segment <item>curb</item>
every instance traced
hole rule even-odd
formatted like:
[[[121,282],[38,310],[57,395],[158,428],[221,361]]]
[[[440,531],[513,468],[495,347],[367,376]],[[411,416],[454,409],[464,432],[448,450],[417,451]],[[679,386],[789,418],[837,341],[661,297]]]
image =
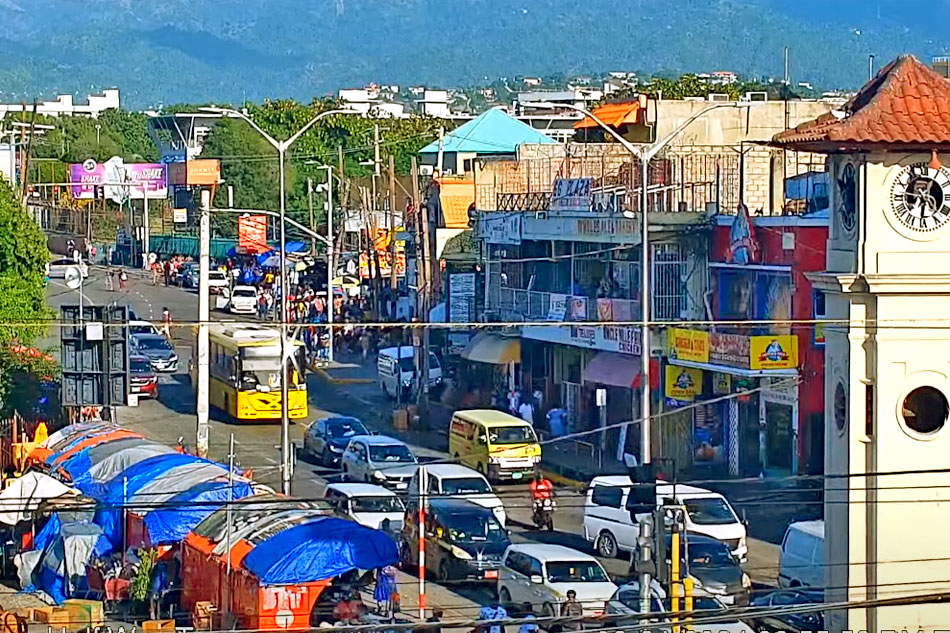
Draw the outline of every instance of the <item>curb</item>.
[[[564,476],[546,467],[542,463],[542,472],[544,476],[556,485],[580,488],[585,488],[588,484],[588,482],[584,482]]]
[[[322,380],[330,384],[337,385],[360,384],[370,384],[375,382],[375,380],[366,378],[336,378],[331,375],[324,368],[313,365],[310,368],[311,372],[318,376]]]

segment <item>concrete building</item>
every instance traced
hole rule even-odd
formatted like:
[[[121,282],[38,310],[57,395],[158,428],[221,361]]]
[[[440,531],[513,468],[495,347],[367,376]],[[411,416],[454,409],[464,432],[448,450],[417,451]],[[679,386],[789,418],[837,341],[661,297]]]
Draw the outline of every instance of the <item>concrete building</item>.
[[[347,108],[354,110],[365,116],[370,115],[388,116],[395,118],[401,118],[406,116],[404,104],[385,101],[381,96],[381,89],[374,87],[357,89],[341,89],[337,95]]]
[[[851,601],[855,608],[835,611],[824,622],[826,630],[884,630],[932,631],[945,629],[950,619],[950,606],[946,602],[872,607],[864,602],[883,598],[925,601],[950,590],[943,560],[950,558],[945,526],[950,518],[950,475],[946,470],[950,433],[947,423],[950,412],[950,333],[945,326],[950,307],[950,256],[947,245],[950,234],[950,142],[950,84],[939,74],[908,55],[890,63],[840,110],[776,135],[775,146],[829,155],[831,221],[825,272],[810,275],[813,285],[825,294],[826,318],[839,323],[826,331],[824,393],[826,426],[825,441],[824,520],[825,601]]]
[[[120,95],[118,89],[106,89],[102,93],[87,96],[86,103],[78,103],[74,101],[73,95],[58,95],[56,99],[49,101],[42,101],[37,104],[37,113],[52,117],[73,115],[78,116],[88,116],[96,119],[103,111],[120,108]],[[8,114],[31,112],[34,105],[25,103],[17,103],[13,104],[0,104],[0,120]]]
[[[423,97],[419,102],[421,111],[424,115],[439,118],[451,118],[451,113],[449,105],[450,100],[448,91],[444,90],[434,90],[424,89]]]

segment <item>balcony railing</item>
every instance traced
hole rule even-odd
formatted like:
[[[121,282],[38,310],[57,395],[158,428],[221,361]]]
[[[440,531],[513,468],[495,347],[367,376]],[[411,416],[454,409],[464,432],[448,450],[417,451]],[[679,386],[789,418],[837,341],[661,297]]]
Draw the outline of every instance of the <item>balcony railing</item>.
[[[556,293],[503,287],[489,288],[489,311],[502,321],[553,321],[604,322],[636,320],[640,318],[640,304],[639,300],[623,299],[599,299],[591,297],[578,297]]]

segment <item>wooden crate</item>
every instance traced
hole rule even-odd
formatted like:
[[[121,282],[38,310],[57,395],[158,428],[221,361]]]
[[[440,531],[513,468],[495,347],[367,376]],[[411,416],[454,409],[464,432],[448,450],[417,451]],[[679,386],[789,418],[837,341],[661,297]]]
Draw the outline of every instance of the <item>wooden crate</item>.
[[[100,627],[104,625],[103,603],[100,601],[76,599],[69,599],[63,602],[62,607],[70,612],[70,618],[72,626],[77,629],[88,627],[93,628]]]
[[[175,621],[171,619],[167,619],[165,620],[147,620],[142,623],[142,631],[145,633],[174,633],[175,629]]]
[[[34,620],[39,623],[47,624],[51,627],[60,628],[72,628],[71,617],[70,612],[66,609],[58,607],[43,607],[34,609],[33,614]]]

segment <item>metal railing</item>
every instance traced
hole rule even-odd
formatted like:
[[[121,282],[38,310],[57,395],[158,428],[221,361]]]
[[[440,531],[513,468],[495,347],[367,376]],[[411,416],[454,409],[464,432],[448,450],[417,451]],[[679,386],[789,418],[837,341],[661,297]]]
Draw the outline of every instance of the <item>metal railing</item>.
[[[548,444],[544,444],[543,453],[548,456],[550,461],[558,464],[558,458],[550,459],[554,455],[562,456],[566,461],[575,462],[587,466],[595,464],[602,469],[604,455],[600,448],[589,442],[573,438],[569,438]],[[541,443],[554,439],[551,434],[542,430],[536,430]],[[568,463],[563,465],[572,466]]]
[[[489,310],[507,321],[539,321],[543,320],[560,321],[597,322],[634,320],[640,318],[640,301],[625,299],[615,299],[601,300],[591,297],[578,297],[563,294],[506,287],[489,288]],[[555,309],[552,311],[552,301]],[[580,301],[583,300],[583,308]]]

